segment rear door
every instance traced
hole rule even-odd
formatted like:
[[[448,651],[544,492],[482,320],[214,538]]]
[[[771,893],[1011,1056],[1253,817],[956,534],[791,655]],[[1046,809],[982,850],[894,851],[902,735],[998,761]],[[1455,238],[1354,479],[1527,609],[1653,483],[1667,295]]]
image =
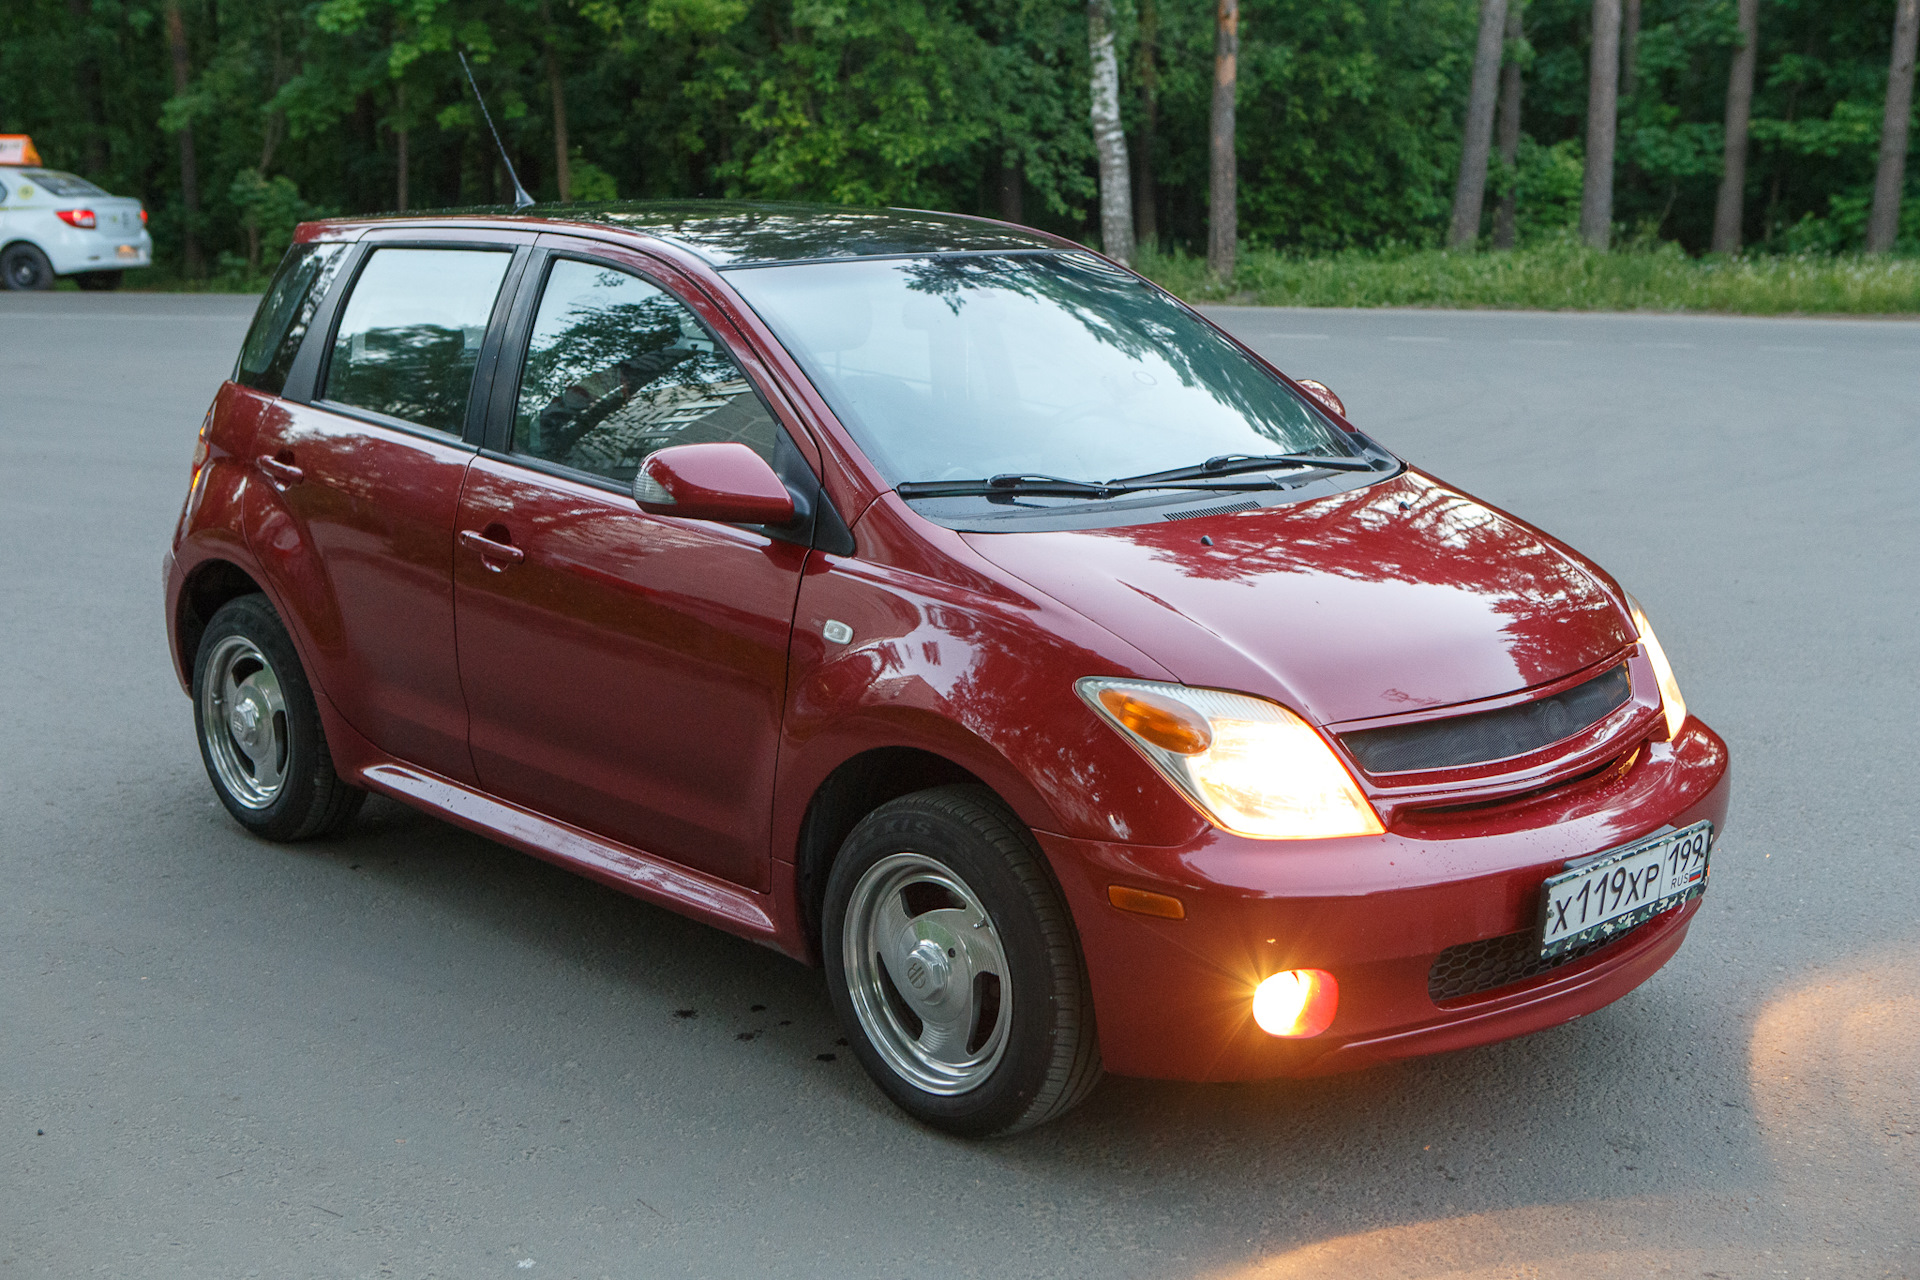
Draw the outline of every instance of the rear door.
[[[476,767],[484,788],[498,796],[752,889],[766,888],[776,743],[784,704],[788,637],[808,539],[804,534],[646,515],[630,496],[633,476],[645,454],[669,444],[738,439],[762,454],[811,502],[812,471],[742,364],[736,336],[703,298],[649,259],[588,244],[578,253],[550,253],[530,266],[494,396],[497,437],[471,467],[457,522],[455,569],[458,644]]]
[[[289,378],[289,399],[264,418],[255,444],[256,466],[277,494],[255,536],[270,545],[282,538],[311,552],[307,569],[285,584],[309,635],[321,687],[350,725],[382,751],[451,778],[474,781],[455,652],[452,581],[453,525],[461,487],[477,446],[486,385],[512,283],[532,236],[412,233],[406,236],[376,234],[356,248],[342,292],[331,301]]]

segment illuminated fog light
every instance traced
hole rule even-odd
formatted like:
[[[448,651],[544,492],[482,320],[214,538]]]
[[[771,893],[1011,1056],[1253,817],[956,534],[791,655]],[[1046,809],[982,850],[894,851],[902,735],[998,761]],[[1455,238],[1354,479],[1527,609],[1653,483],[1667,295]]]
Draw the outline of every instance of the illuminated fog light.
[[[1323,1033],[1333,1020],[1338,1000],[1338,986],[1332,974],[1315,968],[1277,973],[1263,980],[1254,991],[1253,1014],[1258,1025],[1269,1034],[1285,1038],[1309,1038]]]

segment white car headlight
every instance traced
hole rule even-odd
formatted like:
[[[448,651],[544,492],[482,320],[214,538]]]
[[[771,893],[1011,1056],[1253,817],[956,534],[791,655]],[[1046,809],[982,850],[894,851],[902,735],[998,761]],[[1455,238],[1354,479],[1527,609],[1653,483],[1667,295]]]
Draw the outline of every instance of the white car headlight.
[[[1076,691],[1091,708],[1117,730],[1216,825],[1236,834],[1266,839],[1301,839],[1380,834],[1385,828],[1346,767],[1314,729],[1285,707],[1248,695],[1155,682],[1088,677],[1076,682]]]
[[[1676,738],[1687,717],[1687,709],[1671,665],[1646,616],[1635,598],[1628,593],[1631,616],[1655,672],[1662,699],[1662,707],[1670,740]]]

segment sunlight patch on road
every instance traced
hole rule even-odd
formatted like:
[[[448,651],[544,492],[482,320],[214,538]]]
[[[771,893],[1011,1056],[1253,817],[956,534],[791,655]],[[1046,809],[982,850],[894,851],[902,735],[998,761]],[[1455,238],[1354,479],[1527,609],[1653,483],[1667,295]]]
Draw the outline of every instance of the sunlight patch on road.
[[[1759,1010],[1749,1042],[1748,1080],[1755,1124],[1768,1161],[1767,1174],[1752,1185],[1697,1196],[1598,1199],[1561,1205],[1524,1205],[1380,1228],[1317,1242],[1216,1274],[1214,1280],[1547,1280],[1666,1275],[1880,1274],[1918,1262],[1907,1226],[1920,1218],[1920,952],[1871,956],[1778,994]]]

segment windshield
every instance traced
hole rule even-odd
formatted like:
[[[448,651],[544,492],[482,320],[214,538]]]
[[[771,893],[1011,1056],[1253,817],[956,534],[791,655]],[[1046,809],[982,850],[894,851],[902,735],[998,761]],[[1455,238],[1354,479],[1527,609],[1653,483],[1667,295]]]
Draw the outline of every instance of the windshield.
[[[23,175],[32,179],[53,196],[65,198],[109,194],[101,188],[73,174],[58,171],[42,170],[22,170]]]
[[[1342,433],[1286,386],[1175,301],[1089,254],[1046,253],[1029,255],[958,255],[730,269],[728,279],[781,337],[890,484],[1025,474],[1102,481],[1177,468],[1229,454],[1353,454]]]

